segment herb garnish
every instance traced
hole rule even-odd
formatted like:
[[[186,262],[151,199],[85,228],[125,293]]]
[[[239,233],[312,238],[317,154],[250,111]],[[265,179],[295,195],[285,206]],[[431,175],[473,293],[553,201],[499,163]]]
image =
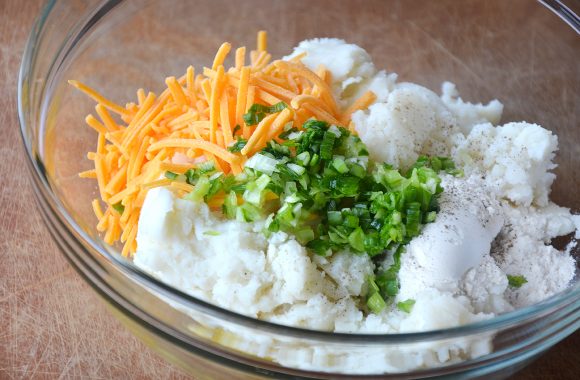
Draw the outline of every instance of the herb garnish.
[[[519,288],[523,285],[528,282],[526,278],[522,275],[507,275],[508,281],[509,286],[515,288]]]
[[[366,307],[376,314],[394,300],[399,290],[398,274],[405,245],[420,232],[424,224],[434,221],[438,210],[437,198],[442,191],[438,172],[443,171],[457,175],[461,174],[447,157],[420,157],[410,169],[405,171],[394,169],[390,165],[370,162],[365,144],[347,129],[330,125],[324,121],[307,120],[302,129],[286,128],[283,142],[269,141],[266,147],[246,161],[243,172],[235,176],[216,172],[213,163],[203,164],[186,172],[184,178],[196,188],[185,198],[197,201],[208,201],[218,194],[223,198],[222,211],[226,218],[249,222],[265,218],[265,235],[281,231],[292,234],[314,254],[328,256],[340,250],[349,250],[355,254],[366,254],[372,257],[385,253],[393,257],[393,264],[370,280]],[[244,117],[249,125],[256,123],[267,113],[278,112],[286,106],[283,102],[270,107],[255,104]],[[246,140],[239,138],[228,150],[237,152],[245,145]],[[406,301],[399,308],[409,311],[413,303]]]

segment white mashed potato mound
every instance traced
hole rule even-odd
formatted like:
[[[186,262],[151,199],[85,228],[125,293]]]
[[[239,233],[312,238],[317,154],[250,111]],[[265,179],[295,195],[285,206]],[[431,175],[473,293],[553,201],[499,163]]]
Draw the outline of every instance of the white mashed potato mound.
[[[439,199],[440,209],[435,223],[425,225],[421,234],[410,242],[403,257],[399,278],[402,286],[397,297],[399,301],[415,298],[417,294],[426,289],[435,289],[454,292],[466,272],[473,268],[477,268],[485,259],[490,257],[491,244],[503,226],[504,220],[500,203],[495,197],[487,192],[485,182],[476,177],[462,179],[447,175],[442,175],[442,185],[445,190]],[[506,287],[500,291],[501,295]]]
[[[578,217],[572,216],[569,208],[562,207],[550,202],[545,207],[509,207],[509,205],[504,205],[504,215],[508,224],[512,226],[514,225],[518,226],[525,225],[526,229],[521,231],[524,234],[536,238],[547,244],[555,237],[567,235],[574,231],[578,227],[574,221]],[[509,228],[504,229],[506,232]]]
[[[505,249],[497,259],[502,270],[507,274],[524,276],[529,281],[517,289],[507,288],[508,295],[513,306],[517,308],[529,306],[544,300],[548,297],[564,290],[573,278],[575,273],[575,262],[573,257],[565,252],[561,252],[549,245],[543,245],[540,239],[525,235],[512,240],[513,244]]]
[[[332,72],[332,90],[344,108],[367,90],[375,91],[378,100],[367,109],[353,114],[352,122],[362,141],[367,145],[371,159],[404,169],[409,168],[420,155],[451,156],[465,176],[441,175],[444,191],[439,200],[440,210],[435,221],[424,226],[422,233],[408,244],[402,257],[399,275],[400,290],[395,301],[378,314],[364,314],[359,307],[367,292],[367,280],[377,268],[369,256],[340,251],[328,258],[312,255],[291,236],[280,232],[265,238],[261,222],[249,223],[227,220],[211,212],[206,205],[177,198],[170,190],[159,188],[148,191],[139,221],[135,264],[165,282],[194,296],[239,313],[281,324],[324,331],[383,334],[441,329],[481,321],[511,310],[538,302],[566,288],[575,275],[575,263],[568,251],[562,252],[548,245],[551,239],[577,230],[580,219],[549,201],[550,187],[555,177],[551,172],[558,143],[556,135],[538,125],[521,122],[497,126],[504,106],[495,99],[486,105],[462,101],[453,83],[443,83],[441,97],[425,87],[410,83],[396,83],[396,75],[377,70],[365,49],[338,39],[323,38],[301,42],[285,60],[307,52],[302,62],[314,71],[322,64]],[[346,352],[337,347],[324,347],[275,341],[269,336],[255,336],[233,327],[231,333],[240,335],[244,351],[296,368],[349,373],[378,373],[432,367],[490,353],[492,336],[436,343],[398,350],[370,347]],[[518,288],[509,287],[507,275],[524,275],[529,282]],[[410,299],[416,301],[409,313],[399,310],[395,303]],[[393,262],[391,257],[376,265],[385,270]]]
[[[456,118],[435,93],[424,87],[409,83],[402,83],[395,86],[385,102],[378,102],[372,105],[365,111],[358,111],[353,115],[352,119],[360,138],[368,147],[371,159],[380,162],[386,162],[397,168],[408,168],[423,154],[444,156],[449,155],[454,139],[460,131],[456,126]]]
[[[374,265],[368,256],[339,252],[328,258],[308,256],[306,249],[285,233],[277,233],[268,238],[264,237],[261,224],[226,220],[211,213],[207,205],[177,198],[171,191],[163,188],[149,190],[142,211],[137,238],[139,249],[133,260],[136,265],[164,282],[201,299],[239,313],[280,324],[325,331],[360,333],[387,333],[410,332],[445,328],[484,320],[495,315],[475,312],[468,298],[429,288],[415,295],[416,305],[409,313],[402,312],[393,305],[378,315],[372,314],[365,316],[358,307],[357,298],[366,294],[366,279],[374,272]],[[348,372],[356,374],[406,370],[433,366],[467,357],[474,357],[490,352],[490,339],[481,337],[476,340],[465,339],[397,350],[373,347],[358,351],[321,347],[314,348],[303,344],[273,341],[266,336],[261,337],[233,325],[228,331],[236,337],[231,344],[240,344],[246,352],[273,359],[283,365],[313,370]],[[207,328],[222,328],[228,326],[205,320]],[[370,355],[378,359],[370,365],[366,360]]]
[[[261,223],[249,223],[223,219],[210,212],[206,204],[179,199],[170,190],[159,188],[150,191],[143,206],[137,238],[139,248],[134,260],[135,264],[166,282],[195,296],[239,313],[284,324],[319,330],[336,330],[335,323],[339,315],[345,315],[353,311],[360,313],[353,299],[366,293],[365,279],[373,273],[374,266],[368,256],[339,253],[324,261],[319,267],[295,239],[282,232],[274,234],[268,239],[263,236]]]
[[[479,103],[475,104],[463,101],[456,88],[455,84],[445,81],[442,85],[442,94],[441,98],[444,104],[456,115],[458,124],[464,134],[468,134],[475,125],[488,122],[496,126],[500,121],[503,110],[503,104],[496,99],[492,100],[486,105]]]
[[[223,219],[211,213],[207,205],[177,198],[170,190],[159,188],[150,190],[143,207],[137,238],[139,249],[134,260],[135,264],[167,283],[198,297],[239,313],[278,323],[312,329],[341,332],[370,331],[365,327],[366,318],[357,306],[356,297],[366,294],[366,279],[373,274],[374,266],[369,256],[340,252],[328,258],[318,257],[311,258],[306,249],[285,233],[275,233],[269,238],[264,237],[261,223],[249,223]],[[415,312],[410,315],[388,308],[381,316],[386,322],[378,332],[419,331],[429,322],[403,324],[404,319],[412,316],[415,321],[421,318],[429,319],[429,314]],[[464,320],[477,320],[481,318],[460,306],[447,321],[448,326],[462,324]],[[458,308],[452,302],[449,308]],[[437,229],[436,223],[430,225]]]
[[[571,215],[570,210],[551,203],[543,207],[514,207],[508,203],[504,204],[505,225],[497,239],[492,254],[496,262],[504,273],[512,275],[522,275],[529,281],[519,288],[506,288],[506,297],[515,308],[533,305],[555,294],[564,290],[573,279],[575,274],[575,261],[568,251],[559,251],[547,243],[553,238],[569,234],[575,231],[578,227],[575,223],[575,217]]]
[[[476,125],[467,136],[464,142],[458,145],[454,154],[455,162],[465,170],[466,174],[477,174],[484,175],[487,181],[494,189],[500,197],[506,198],[519,205],[529,206],[533,203],[539,206],[544,206],[548,204],[550,188],[555,178],[555,174],[549,172],[557,166],[552,161],[558,148],[557,136],[536,124],[517,122],[495,127],[489,123]]]
[[[365,92],[369,90],[374,92],[378,101],[384,101],[393,88],[397,78],[396,74],[387,74],[384,70],[378,71],[367,52],[362,48],[354,44],[348,44],[344,40],[333,38],[322,38],[302,41],[289,56],[282,58],[287,60],[301,54],[306,53],[302,61],[309,69],[316,71],[321,64],[332,73],[332,87],[335,97],[345,106],[349,105]]]

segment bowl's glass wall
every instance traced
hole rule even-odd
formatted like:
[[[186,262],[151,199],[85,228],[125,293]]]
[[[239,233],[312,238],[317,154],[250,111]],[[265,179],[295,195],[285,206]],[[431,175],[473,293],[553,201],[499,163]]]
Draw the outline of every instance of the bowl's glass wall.
[[[94,111],[94,102],[66,85],[66,80],[75,79],[86,83],[121,104],[136,100],[136,88],[160,92],[166,76],[183,74],[188,65],[194,65],[198,71],[210,64],[217,48],[224,41],[253,48],[257,30],[269,31],[269,50],[275,58],[286,54],[302,39],[318,37],[338,37],[362,46],[371,54],[377,66],[399,74],[400,81],[410,81],[424,85],[439,93],[442,81],[453,80],[465,100],[486,102],[496,97],[505,104],[504,121],[524,120],[538,123],[558,134],[560,143],[556,183],[553,188],[553,199],[562,205],[580,211],[580,199],[575,191],[580,185],[580,156],[578,120],[580,99],[579,39],[573,31],[539,4],[523,0],[506,2],[501,0],[482,1],[324,1],[302,0],[285,1],[249,0],[237,2],[209,0],[185,1],[154,1],[108,2],[63,1],[52,5],[40,37],[35,41],[36,51],[28,50],[30,65],[25,67],[21,92],[24,132],[31,154],[44,172],[47,183],[35,178],[38,188],[48,185],[45,192],[39,190],[40,201],[49,204],[44,210],[55,234],[63,240],[59,244],[85,276],[118,308],[124,310],[128,322],[144,330],[142,335],[153,337],[173,348],[164,352],[186,367],[187,357],[201,356],[194,347],[253,366],[275,370],[276,365],[244,354],[244,343],[220,334],[225,322],[218,312],[161,288],[145,290],[152,284],[101,253],[107,250],[94,230],[95,220],[89,202],[98,195],[95,181],[79,179],[77,173],[92,167],[85,153],[95,149],[97,135],[83,123],[84,117]],[[528,316],[527,325],[515,320],[496,330],[484,329],[460,332],[476,341],[495,335],[495,356],[463,366],[450,367],[448,371],[465,370],[488,364],[483,374],[528,359],[578,327],[578,284],[565,301],[552,300],[554,306]],[[412,341],[366,343],[362,340],[344,344],[336,350],[364,348],[366,344],[390,344],[394,347],[416,349]],[[266,333],[282,349],[288,349],[296,342],[283,329]],[[229,330],[263,329],[247,320],[242,328],[235,320]],[[311,345],[338,344],[314,335],[308,339]],[[452,342],[455,337],[442,335],[430,341]],[[167,340],[159,335],[159,326],[169,327]],[[519,353],[512,348],[518,341],[522,345]],[[152,329],[143,329],[146,320]],[[503,365],[496,363],[505,354]],[[67,230],[77,230],[69,236]]]

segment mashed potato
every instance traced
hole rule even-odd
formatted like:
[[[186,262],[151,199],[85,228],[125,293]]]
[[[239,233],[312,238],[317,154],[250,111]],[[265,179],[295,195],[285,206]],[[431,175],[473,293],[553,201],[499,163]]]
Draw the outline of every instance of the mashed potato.
[[[456,125],[456,117],[443,103],[437,95],[424,87],[409,83],[397,84],[384,102],[378,102],[370,106],[367,111],[358,111],[353,115],[352,120],[362,141],[366,144],[369,149],[371,159],[381,162],[386,162],[397,168],[408,168],[415,162],[420,155],[431,155],[448,156],[456,136],[458,136],[459,130]]]
[[[436,222],[425,226],[422,234],[410,242],[401,260],[399,302],[411,298],[416,302],[409,314],[397,309],[394,302],[379,314],[364,314],[359,307],[367,292],[366,282],[377,266],[388,268],[390,261],[375,263],[366,255],[339,252],[327,258],[312,255],[291,236],[281,232],[264,237],[262,222],[249,223],[227,220],[211,212],[205,204],[179,199],[169,190],[161,188],[149,191],[139,219],[135,264],[165,282],[192,295],[238,313],[281,324],[335,332],[388,333],[424,331],[451,327],[484,320],[504,312],[542,300],[565,288],[574,276],[574,260],[567,254],[545,245],[551,238],[572,232],[577,228],[569,211],[549,202],[550,187],[554,179],[553,160],[558,144],[556,136],[536,124],[512,123],[498,126],[503,106],[497,99],[485,105],[462,101],[453,83],[444,83],[442,97],[424,87],[410,83],[396,83],[396,75],[377,70],[366,52],[361,48],[337,39],[317,39],[302,42],[287,59],[306,52],[303,62],[313,70],[323,63],[333,74],[332,90],[343,106],[349,105],[357,96],[370,89],[377,94],[377,101],[366,110],[356,112],[351,120],[373,159],[405,170],[421,155],[452,156],[466,176],[460,178],[442,175],[444,189]],[[427,367],[477,356],[491,351],[491,336],[424,347],[410,352],[387,350],[375,347],[351,352],[322,348],[297,345],[286,351],[278,349],[272,340],[249,336],[241,330],[234,333],[249,342],[243,350],[293,367],[350,373],[377,373]],[[529,283],[517,289],[508,287],[507,275],[524,275]],[[370,366],[367,357],[376,358]]]
[[[536,124],[521,122],[519,123],[509,123],[502,126],[496,127],[489,123],[479,124],[474,127],[463,142],[457,145],[454,155],[456,163],[465,169],[466,175],[475,174],[485,175],[487,182],[499,196],[522,206],[529,206],[533,203],[540,206],[548,205],[550,187],[555,178],[554,174],[549,172],[557,166],[552,161],[558,146],[557,136]]]
[[[373,91],[377,96],[379,102],[386,101],[389,94],[393,89],[397,78],[397,74],[387,74],[385,70],[377,71],[368,53],[360,47],[354,44],[349,44],[342,40],[331,38],[322,38],[302,41],[286,59],[290,59],[306,52],[306,56],[301,61],[310,69],[315,70],[322,64],[332,73],[333,84],[332,88],[336,97],[344,106],[348,106],[367,90]]]
[[[134,263],[160,279],[202,299],[215,303],[225,308],[254,317],[311,329],[336,330],[335,323],[343,316],[350,313],[361,314],[356,304],[356,298],[366,293],[365,279],[373,274],[374,266],[368,255],[354,255],[343,252],[316,263],[302,246],[292,237],[282,232],[274,234],[267,240],[262,233],[262,223],[248,223],[225,219],[211,213],[206,204],[179,199],[166,189],[158,188],[150,191],[144,204],[139,228],[139,253],[135,257]]]

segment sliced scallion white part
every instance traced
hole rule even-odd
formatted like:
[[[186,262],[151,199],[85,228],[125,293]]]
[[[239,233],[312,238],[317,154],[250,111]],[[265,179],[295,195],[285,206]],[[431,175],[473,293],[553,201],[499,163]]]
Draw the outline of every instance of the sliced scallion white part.
[[[263,203],[264,195],[264,191],[269,183],[271,178],[266,174],[262,174],[257,180],[250,182],[246,184],[246,190],[244,191],[243,198],[246,202],[259,206]]]
[[[290,163],[286,165],[288,168],[300,176],[301,175],[305,173],[306,169],[302,166],[295,164]]]
[[[276,171],[276,165],[279,164],[279,161],[273,158],[266,156],[262,154],[258,153],[253,156],[245,162],[245,167],[257,170],[261,172],[266,174],[271,175]]]

